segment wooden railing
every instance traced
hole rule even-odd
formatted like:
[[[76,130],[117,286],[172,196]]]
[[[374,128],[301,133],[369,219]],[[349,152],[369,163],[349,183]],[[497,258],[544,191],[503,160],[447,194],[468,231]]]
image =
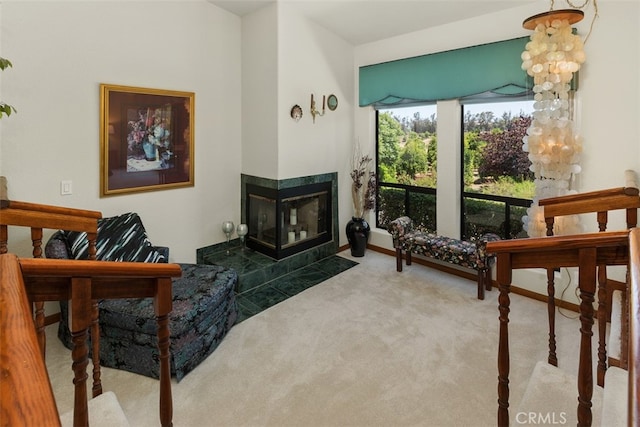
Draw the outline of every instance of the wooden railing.
[[[499,286],[499,319],[500,325],[498,355],[498,426],[509,426],[509,373],[510,359],[508,327],[510,311],[510,291],[513,269],[538,268],[552,269],[564,267],[578,267],[578,285],[580,293],[580,331],[581,335],[578,374],[578,404],[577,409],[578,425],[590,426],[592,421],[591,402],[593,391],[593,360],[591,350],[591,340],[594,317],[593,303],[595,299],[598,266],[621,265],[629,265],[629,230],[623,231],[592,233],[569,236],[558,236],[501,241],[488,243],[486,250],[497,254],[497,279]],[[637,393],[631,392],[629,398],[631,407],[633,398],[637,400]],[[637,366],[638,361],[630,358]],[[630,356],[637,357],[637,352]],[[637,312],[635,321],[637,325]]]
[[[88,364],[86,338],[90,327],[92,336],[93,384],[92,390],[94,398],[102,392],[99,357],[99,333],[97,300],[104,299],[153,297],[158,326],[158,338],[160,353],[160,419],[163,426],[171,426],[172,406],[170,379],[168,315],[172,308],[171,278],[181,276],[180,266],[176,264],[160,264],[95,261],[96,252],[97,220],[102,217],[101,212],[9,200],[7,195],[6,180],[0,176],[0,255],[8,253],[9,226],[26,227],[30,229],[34,258],[18,258],[14,255],[6,255],[14,258],[13,263],[17,262],[28,299],[35,307],[35,330],[43,360],[45,352],[44,319],[43,305],[47,301],[70,300],[71,319],[70,326],[73,343],[72,353],[75,390],[74,405],[74,426],[85,426],[88,422],[86,391],[86,368]],[[42,258],[43,229],[59,229],[86,232],[89,243],[89,261],[46,259]],[[9,325],[4,323],[0,327],[3,335]],[[2,371],[4,376],[5,362],[2,358]],[[3,283],[6,278],[3,270]]]
[[[640,229],[634,228],[630,234],[630,283],[628,292],[629,308],[628,313],[629,325],[628,332],[629,336],[628,361],[629,380],[628,387],[629,392],[628,399],[628,426],[632,426],[636,427],[640,425]]]
[[[550,236],[554,235],[554,226],[558,218],[573,215],[595,213],[599,232],[607,231],[609,215],[611,211],[624,210],[627,230],[636,227],[640,200],[636,172],[627,169],[624,173],[624,186],[620,187],[543,199],[539,201],[539,205],[544,208],[544,215],[547,229],[546,234]],[[598,324],[598,351],[597,382],[599,386],[604,386],[604,377],[608,361],[610,365],[626,368],[627,364],[626,356],[627,344],[626,340],[621,340],[620,360],[614,360],[607,357],[606,339],[607,321],[611,313],[611,298],[614,290],[620,290],[623,298],[623,319],[626,315],[626,283],[608,279],[606,266],[599,266],[598,271],[598,289],[597,296],[598,310],[597,314]],[[557,367],[555,335],[555,302],[554,269],[547,269],[548,292],[549,350],[548,362]],[[622,334],[626,337],[626,322],[622,322],[623,329]]]
[[[13,255],[0,255],[0,354],[1,371],[0,390],[0,425],[5,426],[60,426],[60,420],[53,393],[42,354],[40,350],[33,323],[32,314],[17,257]]]
[[[71,319],[70,328],[73,342],[72,359],[72,368],[74,375],[74,426],[88,426],[86,372],[88,361],[87,333],[92,321],[92,300],[101,299],[136,298],[150,297],[154,299],[154,308],[158,325],[158,343],[160,355],[160,419],[162,427],[172,425],[172,405],[169,354],[169,335],[168,316],[172,308],[172,277],[181,276],[181,268],[178,264],[66,260],[27,258],[18,258],[12,254],[0,255],[4,262],[17,264],[24,288],[24,292],[31,302],[70,300]],[[7,350],[12,357],[17,357],[18,361],[1,359],[3,375],[13,363],[18,363],[19,357],[36,358],[33,354],[34,347],[23,348],[19,346],[12,350]],[[30,393],[30,385],[23,390],[11,389],[9,394]],[[0,323],[0,330],[3,336],[12,323]],[[12,416],[20,417],[8,403],[6,410]],[[3,391],[3,413],[5,410],[5,394]],[[24,383],[11,382],[6,385],[11,386]],[[3,266],[3,288],[6,279]],[[13,266],[13,276],[19,275]],[[38,378],[38,384],[42,382],[42,378]],[[3,344],[2,352],[6,349]]]
[[[86,233],[88,242],[88,259],[94,260],[96,256],[96,244],[98,219],[102,218],[101,212],[97,211],[10,200],[8,196],[7,182],[6,177],[0,175],[0,254],[8,253],[9,249],[9,226],[29,228],[32,245],[32,257],[37,258],[43,258],[43,230],[63,230]],[[92,396],[95,397],[102,393],[99,353],[99,337],[98,308],[97,301],[93,301],[93,315],[91,333],[96,339],[92,339],[92,353],[93,377]],[[46,353],[45,320],[44,302],[34,302],[34,312],[36,332],[43,357]]]
[[[0,254],[8,253],[9,226],[29,228],[32,242],[32,254],[34,258],[43,258],[42,242],[43,236],[43,230],[65,230],[86,233],[88,242],[88,258],[94,260],[96,256],[97,222],[102,216],[102,212],[9,200],[6,196],[6,181],[0,180]],[[97,301],[93,301],[93,317],[91,335],[98,338],[92,340],[93,384],[92,389],[93,398],[102,393],[100,374],[98,308]],[[34,302],[36,332],[43,356],[46,352],[45,323],[44,302]]]

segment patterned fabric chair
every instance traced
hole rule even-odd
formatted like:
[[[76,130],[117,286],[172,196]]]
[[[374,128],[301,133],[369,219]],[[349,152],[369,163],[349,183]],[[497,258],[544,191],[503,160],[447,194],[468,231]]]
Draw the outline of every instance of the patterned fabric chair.
[[[170,337],[171,371],[179,381],[215,350],[237,319],[238,311],[234,290],[237,284],[237,274],[235,270],[215,265],[181,264],[182,277],[173,279],[173,310],[169,318]],[[100,365],[124,370],[159,379],[158,357],[155,316],[151,299],[123,299],[99,301],[100,341]],[[154,247],[149,240],[141,220],[135,212],[100,220],[98,222],[97,260],[152,262],[168,262],[168,247]],[[48,258],[65,258],[86,259],[88,244],[85,233],[58,231],[49,240],[44,251]],[[58,336],[68,348],[73,347],[68,326],[68,304],[64,300],[61,304],[61,320],[59,324]]]
[[[397,271],[402,272],[402,266],[403,250],[406,254],[406,264],[411,266],[411,254],[415,253],[423,256],[457,265],[477,271],[478,275],[478,299],[484,299],[484,289],[491,290],[491,270],[496,257],[486,252],[486,244],[490,241],[501,240],[497,234],[489,233],[474,241],[465,241],[438,235],[415,227],[411,218],[404,216],[389,223],[388,230],[393,240],[393,245],[396,250]]]

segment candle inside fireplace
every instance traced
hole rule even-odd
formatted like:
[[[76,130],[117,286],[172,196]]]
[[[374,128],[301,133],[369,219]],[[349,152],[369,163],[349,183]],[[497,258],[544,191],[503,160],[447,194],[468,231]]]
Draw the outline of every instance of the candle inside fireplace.
[[[294,231],[290,231],[289,233],[288,231],[288,243],[294,243],[295,241],[295,233]]]
[[[291,208],[290,211],[290,224],[293,225],[297,225],[297,209],[295,208]]]

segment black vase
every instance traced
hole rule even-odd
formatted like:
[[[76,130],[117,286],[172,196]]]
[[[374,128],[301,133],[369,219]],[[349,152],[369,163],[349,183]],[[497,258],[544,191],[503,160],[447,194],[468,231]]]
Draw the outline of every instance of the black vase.
[[[362,218],[351,217],[353,218],[346,224],[346,234],[350,247],[352,256],[357,257],[363,257],[365,253],[370,231],[370,225]]]

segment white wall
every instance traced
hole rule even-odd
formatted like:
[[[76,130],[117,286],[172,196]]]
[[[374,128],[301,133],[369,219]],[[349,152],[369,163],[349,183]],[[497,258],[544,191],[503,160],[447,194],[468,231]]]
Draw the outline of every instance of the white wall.
[[[242,18],[242,118],[241,122],[242,134],[242,173],[272,179],[278,179],[278,117],[285,113],[279,110],[278,79],[278,20],[276,4],[263,8]]]
[[[578,191],[582,192],[624,185],[623,172],[627,168],[640,172],[640,151],[638,121],[640,114],[640,91],[637,71],[640,65],[640,7],[637,1],[600,1],[599,16],[595,22],[592,33],[585,46],[587,61],[580,73],[580,87],[576,98],[577,126],[584,139],[583,171],[576,182]],[[357,47],[354,72],[356,76],[360,66],[529,35],[520,25],[526,17],[549,9],[549,3],[541,2],[397,37]],[[454,215],[442,215],[443,212],[459,212],[455,197],[440,197],[459,192],[458,180],[439,181],[438,197],[438,229],[443,230],[456,230],[459,219]],[[355,134],[362,142],[366,140],[372,153],[375,145],[375,126],[372,107],[355,108]],[[443,167],[442,159],[455,158],[459,145],[456,132],[441,134],[439,123],[438,145],[439,169]],[[546,287],[544,275],[524,272],[514,276],[514,284],[544,294]],[[385,230],[375,230],[369,243],[391,249],[391,238]],[[593,15],[591,2],[583,21],[576,25],[579,33],[584,36],[588,33]],[[621,215],[612,215],[611,226],[617,228],[625,226]],[[597,230],[595,219],[591,216],[587,229]],[[353,101],[357,105],[357,83]],[[567,6],[557,2],[556,10]],[[453,122],[450,126],[460,126]]]
[[[278,104],[279,156],[278,173],[279,179],[334,172],[342,173],[350,157],[353,129],[352,121],[353,103],[353,47],[329,31],[309,21],[298,13],[295,6],[290,3],[284,3],[279,6],[279,32],[278,79],[279,95]],[[310,99],[313,92],[317,109],[322,110],[322,98],[334,93],[338,100],[338,107],[334,112],[326,108],[324,116],[316,116],[314,124],[310,111]],[[296,123],[290,116],[291,107],[297,103],[303,110],[303,118]]]
[[[353,48],[334,35],[299,16],[285,4],[270,6],[243,20],[202,0],[150,2],[3,1],[0,7],[0,55],[11,59],[15,66],[1,74],[1,99],[18,107],[19,113],[0,121],[0,172],[9,179],[9,194],[12,199],[99,210],[106,216],[129,211],[140,212],[153,242],[171,247],[172,262],[194,262],[196,248],[223,241],[222,220],[240,221],[240,172],[276,179],[335,171],[339,173],[340,224],[345,224],[351,215],[349,167],[352,143],[357,140],[369,154],[374,155],[375,125],[372,109],[357,107],[357,74],[358,66],[527,35],[520,25],[526,17],[549,9],[545,1]],[[99,198],[99,83],[103,83],[192,91],[196,93],[195,130],[195,187]],[[578,125],[584,137],[583,173],[577,182],[580,192],[621,185],[622,169],[640,169],[637,119],[640,115],[640,89],[637,74],[640,64],[640,13],[637,1],[600,1],[600,14],[586,47],[588,58],[580,77],[580,89],[577,97]],[[340,102],[337,110],[310,122],[309,98],[312,91],[319,98],[334,92]],[[386,230],[374,230],[370,243],[391,249],[391,240]],[[73,180],[74,195],[60,196],[60,180]],[[297,123],[288,117],[293,104],[302,106],[305,116]],[[587,34],[592,11],[588,9],[586,19],[577,26],[581,35]],[[444,141],[439,137],[439,152],[458,145],[458,141]],[[624,82],[624,90],[614,91],[617,82]],[[438,191],[454,192],[453,184]],[[458,212],[453,205],[444,212]],[[347,243],[342,231],[339,243]]]
[[[336,160],[342,147],[349,144],[353,133],[351,120],[353,85],[352,65],[353,61],[353,47],[332,33],[310,21],[299,13],[296,7],[290,3],[274,3],[245,16],[242,21],[243,49],[243,173],[274,179],[283,179],[337,171],[342,163]],[[314,122],[310,113],[310,99],[312,92],[315,96],[317,109],[322,109],[322,97],[336,94],[340,105],[334,112],[326,110],[326,116],[317,116]],[[291,118],[291,108],[298,104],[303,110],[302,120],[296,121]]]
[[[2,80],[3,97],[14,102],[20,113],[2,122],[0,172],[9,179],[9,194],[12,199],[99,210],[108,216],[132,210],[141,214],[152,242],[171,247],[171,261],[194,262],[196,248],[225,240],[219,226],[225,218],[240,222],[240,173],[278,179],[338,171],[341,183],[340,205],[347,204],[341,218],[346,222],[352,214],[347,175],[353,139],[353,46],[298,14],[291,4],[273,4],[241,19],[203,1],[147,2],[9,2],[2,5],[2,56],[10,58],[16,66]],[[99,83],[103,83],[191,91],[196,93],[195,130],[195,187],[99,198]],[[312,121],[308,106],[312,91],[321,103],[322,95],[335,94],[339,101],[338,109]],[[73,196],[59,196],[60,180],[73,180]],[[302,106],[305,116],[298,122],[291,120],[290,109],[294,104]],[[27,165],[37,165],[38,179],[33,179],[36,171]]]
[[[222,241],[224,237],[219,225],[226,219],[240,220],[241,49],[240,18],[203,1],[160,2],[3,2],[1,18],[1,56],[12,60],[14,67],[4,72],[2,78],[2,98],[16,107],[19,113],[1,121],[0,173],[8,178],[10,199],[98,210],[109,216],[136,210],[141,216],[153,243],[171,247],[171,262],[194,262],[196,248]],[[195,187],[99,198],[99,83],[189,91],[195,92]],[[73,196],[60,196],[60,180],[73,180]]]
[[[279,180],[311,175],[338,172],[340,224],[345,224],[351,217],[350,181],[348,175],[353,139],[353,46],[300,14],[294,3],[273,3],[245,17],[243,23],[243,172],[251,175]],[[334,94],[339,101],[336,111],[325,110],[324,116],[316,116],[315,123],[310,112],[310,99],[313,92],[317,109],[322,109],[322,98]],[[303,110],[303,117],[297,122],[291,118],[291,108],[298,104]],[[346,245],[346,237],[341,227],[339,241]]]

